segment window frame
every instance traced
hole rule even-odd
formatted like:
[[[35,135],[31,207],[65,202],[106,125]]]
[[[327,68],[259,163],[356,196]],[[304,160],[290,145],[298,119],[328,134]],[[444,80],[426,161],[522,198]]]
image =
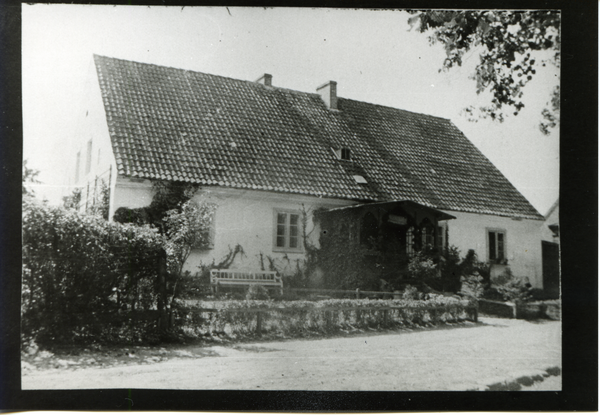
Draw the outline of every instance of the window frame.
[[[76,157],[75,177],[75,183],[76,185],[79,184],[80,177],[81,163],[81,151],[78,151]]]
[[[273,237],[272,248],[273,252],[303,253],[304,249],[302,237],[301,223],[302,211],[291,209],[273,208],[273,232],[272,230]],[[298,215],[298,221],[297,225],[298,229],[297,237],[298,239],[298,247],[289,247],[290,243],[291,215]],[[285,223],[284,246],[277,246],[278,232],[278,214],[285,214],[286,218]]]
[[[350,148],[346,147],[342,147],[340,150],[340,159],[343,160],[351,160],[351,152]]]
[[[435,246],[443,252],[448,249],[448,222],[437,222],[437,233],[435,237]]]
[[[86,161],[85,170],[85,174],[86,176],[90,173],[92,165],[92,161],[93,143],[91,138],[87,142]]]
[[[416,227],[412,225],[409,225],[406,230],[405,239],[405,252],[406,254],[409,258],[413,256],[417,251],[416,247],[415,246],[416,231]]]
[[[486,248],[487,262],[495,264],[504,264],[507,260],[507,234],[506,229],[498,228],[486,228],[486,232],[485,236],[486,240]],[[502,240],[503,247],[502,258],[498,258],[498,234],[503,234],[503,242]],[[495,258],[492,258],[491,254],[490,235],[492,232],[495,235],[494,240],[495,250],[494,254]]]
[[[217,208],[219,206],[215,206],[212,212],[212,218],[210,226],[207,232],[208,236],[208,240],[206,244],[195,244],[190,248],[194,251],[204,251],[211,250],[215,249],[216,228]]]

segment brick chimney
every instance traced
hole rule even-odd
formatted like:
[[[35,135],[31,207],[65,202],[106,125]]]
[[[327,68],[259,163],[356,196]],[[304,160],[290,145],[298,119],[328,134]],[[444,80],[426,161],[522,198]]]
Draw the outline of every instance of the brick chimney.
[[[270,74],[265,73],[265,74],[255,81],[269,87],[272,86],[272,75]]]
[[[317,91],[321,96],[326,105],[330,109],[337,110],[337,83],[334,81],[330,81],[317,88]]]

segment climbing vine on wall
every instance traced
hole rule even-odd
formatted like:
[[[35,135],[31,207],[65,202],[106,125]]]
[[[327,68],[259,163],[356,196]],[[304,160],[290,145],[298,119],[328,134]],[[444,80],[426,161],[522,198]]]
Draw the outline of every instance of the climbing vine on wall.
[[[359,217],[357,212],[349,210],[337,212],[333,215],[319,211],[315,212],[315,220],[319,223],[321,231],[320,240],[320,249],[314,252],[314,262],[322,271],[324,275],[324,285],[328,288],[353,289],[375,289],[379,288],[380,270],[378,266],[382,255],[378,247],[379,241],[373,238],[366,244],[361,244],[358,237],[358,231]]]
[[[173,181],[157,181],[153,183],[153,189],[154,193],[152,201],[149,206],[132,209],[124,207],[117,209],[113,217],[116,222],[125,223],[131,223],[139,225],[150,224],[158,228],[162,234],[166,231],[165,224],[163,220],[167,212],[174,209],[180,211],[183,204],[192,198],[199,188],[199,185],[189,183]]]

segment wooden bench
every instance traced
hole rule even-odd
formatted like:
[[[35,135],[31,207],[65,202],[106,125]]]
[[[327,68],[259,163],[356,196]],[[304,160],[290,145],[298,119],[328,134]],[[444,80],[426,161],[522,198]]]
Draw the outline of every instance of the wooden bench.
[[[281,277],[277,275],[277,272],[273,271],[251,270],[213,269],[210,273],[210,282],[213,292],[217,293],[219,286],[242,286],[259,285],[269,287],[279,287],[279,293],[283,295],[283,282]]]

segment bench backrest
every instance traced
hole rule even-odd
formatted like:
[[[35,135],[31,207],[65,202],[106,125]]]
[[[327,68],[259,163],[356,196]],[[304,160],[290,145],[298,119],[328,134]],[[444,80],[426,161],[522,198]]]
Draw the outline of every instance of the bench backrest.
[[[232,283],[239,280],[240,284],[256,283],[258,284],[263,283],[267,283],[279,285],[282,285],[282,280],[280,276],[278,276],[276,271],[248,270],[241,270],[225,269],[221,270],[217,269],[213,269],[210,273],[211,279],[211,283],[215,284],[220,281]]]

